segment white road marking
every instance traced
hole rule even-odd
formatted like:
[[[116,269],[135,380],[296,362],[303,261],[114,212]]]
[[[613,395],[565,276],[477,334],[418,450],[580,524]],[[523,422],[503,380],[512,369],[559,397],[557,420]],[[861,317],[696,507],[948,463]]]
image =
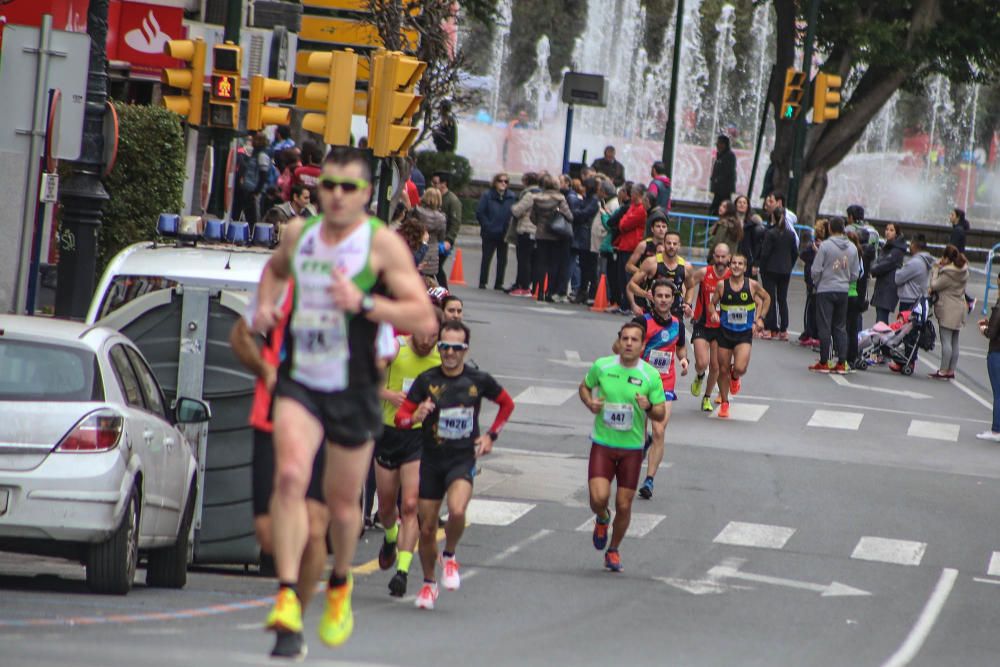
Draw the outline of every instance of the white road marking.
[[[510,447],[494,447],[492,451],[497,454],[513,454],[531,456],[562,458],[573,458],[575,454],[560,452],[537,451]]]
[[[578,311],[566,310],[562,310],[545,306],[534,306],[527,309],[530,312],[542,313],[546,314],[569,315],[577,314]]]
[[[830,374],[829,376],[833,382],[841,386],[864,391],[868,391],[878,393],[882,393],[916,399],[931,399],[932,396],[918,392],[900,389],[894,389],[868,386],[851,383],[847,378],[842,375],[836,374]]]
[[[794,528],[763,524],[731,521],[714,539],[715,543],[759,548],[782,549],[796,531]]]
[[[560,365],[566,366],[572,368],[590,368],[594,362],[583,361],[579,352],[574,350],[564,350],[565,359],[548,359],[549,362]]]
[[[572,397],[577,394],[577,391],[570,389],[534,386],[530,386],[518,394],[514,399],[515,404],[525,404],[540,405],[552,407],[557,407],[562,405]]]
[[[737,579],[757,583],[762,583],[822,593],[822,597],[862,596],[870,596],[870,592],[845,585],[835,581],[828,584],[818,584],[790,579],[750,573],[740,571],[739,566],[735,567],[723,564],[709,569],[708,576],[720,579]]]
[[[686,579],[670,577],[654,577],[654,580],[659,581],[694,595],[717,594],[724,593],[731,589],[749,589],[749,587],[725,584],[721,582],[721,577],[715,574],[710,570],[703,579]],[[746,559],[736,558],[727,558],[719,565],[734,568],[738,568],[744,563]]]
[[[653,530],[657,525],[665,519],[665,515],[637,513],[633,512],[627,535],[631,537],[639,538],[643,537]],[[594,518],[590,518],[574,530],[577,532],[584,532],[589,533],[593,531],[594,523]]]
[[[485,567],[491,567],[496,565],[533,543],[538,541],[555,532],[549,529],[541,529],[526,539],[511,546],[499,553],[495,555],[481,565]],[[462,581],[465,581],[474,577],[480,573],[480,569],[472,568],[466,572],[461,574]]]
[[[543,378],[524,376],[496,374],[492,374],[494,378],[505,380],[512,380],[525,381],[535,383],[550,383],[571,384],[577,387],[580,383],[580,380],[566,380],[555,378]]]
[[[904,667],[909,664],[918,653],[929,635],[953,588],[959,572],[955,569],[945,568],[942,572],[937,584],[915,624],[899,649],[884,663],[882,667]]]
[[[511,524],[533,509],[537,505],[528,503],[480,499],[474,498],[469,503],[466,514],[467,521],[473,525],[506,526]]]
[[[876,407],[868,405],[863,405],[832,402],[820,399],[798,399],[786,397],[763,396],[757,395],[745,395],[741,393],[740,398],[745,400],[766,401],[814,406],[812,405],[821,405],[825,407],[835,407],[882,413],[913,416],[914,415],[945,420],[951,420],[982,424],[990,424],[991,420],[969,418],[950,415],[934,414],[921,411],[911,411]]]
[[[945,423],[916,420],[912,420],[907,431],[908,436],[940,440],[951,442],[957,442],[960,434],[960,425]]]
[[[851,556],[854,559],[910,566],[916,566],[920,564],[926,550],[927,544],[923,542],[865,536],[859,540]]]
[[[864,415],[863,413],[823,410],[815,410],[806,426],[858,431]]]
[[[956,379],[951,379],[949,383],[964,393],[987,409],[992,410],[993,406],[992,402],[982,397],[973,390]],[[932,369],[937,370],[937,365],[930,362],[922,357],[918,357],[919,361]]]
[[[975,577],[972,579],[976,582],[993,584],[994,585],[1000,585],[1000,580]]]
[[[991,558],[988,566],[987,575],[992,576],[1000,576],[1000,551],[994,551],[991,556]]]
[[[770,406],[766,405],[740,403],[731,403],[730,408],[730,415],[727,421],[758,422],[767,411]],[[719,419],[717,409],[711,416],[712,419]]]

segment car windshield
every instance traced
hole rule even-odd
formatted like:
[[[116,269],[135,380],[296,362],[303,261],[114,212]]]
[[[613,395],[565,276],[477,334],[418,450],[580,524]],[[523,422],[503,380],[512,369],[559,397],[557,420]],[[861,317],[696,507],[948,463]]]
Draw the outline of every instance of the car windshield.
[[[0,338],[0,401],[50,401],[57,402],[100,401],[104,398],[95,354],[89,350],[49,343]]]

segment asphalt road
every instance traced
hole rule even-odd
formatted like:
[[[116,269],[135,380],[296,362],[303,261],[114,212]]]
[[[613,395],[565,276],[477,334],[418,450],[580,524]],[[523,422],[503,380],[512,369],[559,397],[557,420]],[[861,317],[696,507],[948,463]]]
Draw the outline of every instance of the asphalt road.
[[[683,377],[667,436],[667,456],[652,501],[636,500],[634,528],[621,549],[625,572],[611,575],[590,543],[591,516],[585,502],[589,415],[574,396],[589,361],[608,353],[614,333],[625,318],[590,313],[580,307],[540,305],[491,291],[459,288],[473,332],[471,357],[502,382],[518,403],[511,422],[477,480],[469,527],[458,553],[465,577],[460,592],[443,592],[434,612],[421,612],[386,595],[387,574],[372,567],[382,535],[369,532],[358,553],[355,636],[340,650],[325,649],[311,634],[319,609],[307,613],[312,665],[714,665],[989,666],[999,661],[1000,535],[992,513],[1000,501],[999,447],[973,437],[990,424],[984,342],[972,328],[964,333],[958,383],[927,379],[928,364],[908,379],[878,368],[837,380],[805,371],[815,355],[788,342],[756,341],[749,374],[728,423],[702,414]],[[128,597],[112,598],[87,594],[79,565],[0,554],[0,667],[87,665],[266,665],[271,638],[260,630],[273,582],[235,570],[195,571],[185,591],[152,591],[139,584]],[[466,281],[475,286],[479,259],[471,243],[464,252]],[[802,287],[792,282],[792,329],[801,325]],[[936,352],[921,357],[934,365]]]

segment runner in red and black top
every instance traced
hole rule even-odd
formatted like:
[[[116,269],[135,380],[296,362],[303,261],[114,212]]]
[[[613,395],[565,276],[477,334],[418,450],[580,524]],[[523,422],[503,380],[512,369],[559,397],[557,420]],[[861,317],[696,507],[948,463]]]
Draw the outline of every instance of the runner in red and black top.
[[[442,554],[443,582],[446,589],[455,590],[460,587],[459,565],[455,558],[455,551],[464,530],[466,510],[472,495],[474,468],[478,457],[489,453],[514,408],[513,400],[491,375],[466,365],[465,358],[469,345],[470,331],[462,322],[448,321],[441,327],[438,345],[442,364],[417,376],[395,418],[396,426],[404,429],[421,422],[424,438],[420,469],[418,512],[420,528],[419,552],[424,575],[424,583],[416,600],[417,608],[433,609],[438,595],[436,576],[438,517],[442,500],[447,492],[448,520],[445,527],[446,543]],[[489,431],[481,435],[478,422],[481,404],[484,397],[498,404],[500,409]]]
[[[731,251],[726,243],[718,243],[712,251],[712,263],[689,274],[685,294],[685,299],[692,312],[693,331],[692,338],[695,355],[696,377],[691,385],[691,394],[697,398],[705,387],[701,408],[705,413],[714,411],[711,395],[719,377],[719,370],[717,358],[719,323],[708,315],[716,309],[711,299],[720,280],[728,279],[731,274],[728,267],[731,259]],[[708,381],[704,382],[707,369]]]
[[[675,357],[680,366],[682,375],[686,375],[688,368],[687,352],[682,334],[684,323],[672,314],[675,290],[674,284],[669,279],[657,278],[651,288],[653,307],[651,311],[633,320],[644,330],[642,359],[651,365],[660,375],[665,397],[665,411],[661,419],[651,418],[652,438],[648,443],[647,477],[637,491],[641,498],[648,499],[652,498],[655,475],[664,455],[664,434],[671,412],[672,403],[677,397],[675,392],[676,370]],[[616,340],[612,351],[618,355],[620,343]]]

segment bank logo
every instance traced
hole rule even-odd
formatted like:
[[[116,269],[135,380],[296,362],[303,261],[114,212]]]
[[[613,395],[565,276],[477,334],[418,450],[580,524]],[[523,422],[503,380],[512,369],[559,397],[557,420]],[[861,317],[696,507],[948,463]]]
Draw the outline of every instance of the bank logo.
[[[166,43],[173,38],[162,31],[153,11],[150,10],[140,26],[128,32],[125,36],[124,41],[129,47],[138,52],[150,54],[162,54]]]

